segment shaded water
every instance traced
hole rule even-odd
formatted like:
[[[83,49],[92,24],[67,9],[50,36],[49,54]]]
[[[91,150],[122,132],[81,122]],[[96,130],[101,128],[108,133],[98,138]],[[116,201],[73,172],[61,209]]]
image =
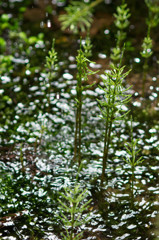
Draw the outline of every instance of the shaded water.
[[[9,71],[1,70],[1,107],[0,111],[1,119],[0,131],[1,135],[1,150],[0,167],[1,171],[0,184],[0,218],[0,238],[5,239],[55,239],[63,231],[61,222],[58,217],[59,213],[58,203],[59,193],[63,191],[63,187],[72,185],[75,181],[78,167],[73,161],[75,110],[76,80],[75,76],[76,70],[76,63],[74,55],[78,49],[77,38],[66,34],[62,35],[61,31],[52,32],[59,26],[53,26],[53,21],[49,19],[50,15],[47,13],[36,21],[29,19],[29,11],[35,8],[31,1],[25,1],[29,9],[25,20],[21,20],[21,27],[31,36],[40,32],[45,33],[43,37],[29,40],[34,44],[25,43],[16,36],[16,43],[10,40],[7,31],[2,34],[9,42],[9,54],[13,54],[13,58],[10,62],[15,64]],[[103,93],[97,84],[91,89],[84,91],[82,118],[82,151],[83,167],[79,176],[79,182],[83,188],[87,187],[89,191],[89,198],[93,199],[89,211],[91,220],[85,229],[84,239],[113,239],[117,240],[126,239],[155,239],[154,234],[155,221],[159,205],[158,198],[159,189],[158,164],[159,159],[158,152],[159,141],[158,136],[158,105],[156,100],[158,96],[158,76],[149,76],[153,84],[150,84],[147,96],[143,99],[138,90],[138,86],[134,86],[132,92],[133,96],[132,103],[128,106],[132,111],[133,118],[134,138],[139,138],[140,155],[144,157],[144,162],[135,168],[135,176],[134,191],[131,190],[131,168],[123,161],[126,154],[125,143],[130,140],[129,131],[130,121],[126,120],[113,126],[114,133],[108,163],[107,171],[108,181],[101,192],[100,181],[102,166],[103,141],[104,123],[99,116],[100,112],[96,98],[103,98]],[[59,53],[60,68],[57,75],[57,79],[51,84],[52,90],[49,96],[48,91],[49,86],[46,73],[44,69],[45,57],[51,45],[52,37],[56,37],[56,46]],[[108,49],[98,52],[94,48],[94,57],[98,63],[89,67],[100,69],[105,69]],[[11,1],[7,3],[2,3],[2,9],[8,13],[17,11],[17,4],[23,6],[22,1]],[[100,41],[103,31],[106,36],[109,32],[103,29],[99,38],[94,37],[94,44],[98,43],[97,47],[101,50]],[[56,15],[63,1],[57,1]],[[136,55],[134,59],[135,64],[141,64]],[[12,43],[14,47],[14,54],[12,48]],[[47,102],[50,98],[50,106]],[[32,23],[32,30],[29,28]]]

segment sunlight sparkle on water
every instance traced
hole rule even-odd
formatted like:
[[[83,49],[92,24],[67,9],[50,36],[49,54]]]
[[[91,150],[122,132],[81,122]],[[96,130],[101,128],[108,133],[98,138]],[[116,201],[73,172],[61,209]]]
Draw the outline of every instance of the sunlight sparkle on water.
[[[127,237],[131,236],[129,235],[131,234],[126,233],[125,234],[121,236],[116,238],[115,240],[119,240],[128,239]]]
[[[9,83],[11,81],[9,77],[5,76],[3,76],[1,77],[2,83]]]
[[[126,228],[131,229],[132,229],[138,226],[135,226],[137,225],[132,224],[130,225]]]
[[[69,67],[71,69],[76,69],[77,67],[77,65],[75,64],[70,64]]]
[[[30,70],[26,70],[25,74],[26,72],[26,75],[30,75],[31,73],[31,71]]]
[[[73,79],[73,76],[69,73],[64,73],[63,76],[64,79],[68,79],[69,80]]]
[[[135,101],[133,104],[134,106],[139,107],[141,106],[141,102]]]
[[[91,64],[90,62],[89,66],[92,68],[98,68],[96,69],[101,68],[101,64],[96,64],[92,62]]]
[[[140,63],[141,59],[140,61],[140,58],[134,58],[134,62],[139,63]]]
[[[105,35],[109,34],[110,31],[107,29],[104,31],[104,34],[107,34]]]
[[[104,59],[108,56],[107,55],[102,53],[99,53],[98,56],[99,58]]]
[[[47,22],[47,27],[50,28],[51,28],[51,21],[49,19]]]
[[[152,80],[155,81],[158,79],[155,77],[153,77]]]

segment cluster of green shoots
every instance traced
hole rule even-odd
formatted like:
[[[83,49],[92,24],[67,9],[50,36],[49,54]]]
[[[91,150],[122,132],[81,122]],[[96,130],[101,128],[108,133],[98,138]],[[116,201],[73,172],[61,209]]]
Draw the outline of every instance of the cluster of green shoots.
[[[104,1],[102,0],[96,0],[90,3],[87,3],[79,1],[72,1],[65,9],[66,13],[60,16],[60,20],[62,24],[62,29],[64,30],[68,28],[75,33],[87,31],[90,29],[92,21],[92,11],[94,7]],[[142,45],[142,49],[140,53],[143,58],[144,58],[143,71],[142,91],[142,95],[144,98],[145,89],[145,85],[148,68],[148,60],[153,53],[152,46],[151,29],[155,27],[159,24],[159,0],[144,0],[148,8],[148,17],[146,21],[148,27],[147,34],[144,39]],[[115,19],[114,23],[117,28],[116,39],[116,46],[112,50],[110,57],[113,62],[117,64],[119,63],[122,54],[122,50],[123,43],[126,38],[126,30],[130,24],[129,19],[131,15],[128,7],[125,0],[122,0],[122,4],[117,7],[117,11],[114,15]]]
[[[108,179],[106,174],[109,156],[109,152],[112,141],[113,126],[125,119],[129,112],[124,106],[129,103],[131,96],[128,92],[131,87],[125,88],[123,82],[123,81],[128,75],[130,71],[125,71],[125,66],[122,66],[123,51],[122,48],[123,43],[126,38],[126,29],[129,25],[129,20],[130,14],[126,3],[123,1],[121,6],[117,6],[117,12],[115,15],[115,24],[118,29],[116,36],[116,47],[112,49],[111,60],[115,63],[111,65],[111,70],[105,73],[101,77],[103,84],[104,85],[99,87],[104,91],[103,99],[98,99],[99,107],[101,111],[101,117],[104,122],[104,145],[102,163],[101,186],[103,186],[104,181]],[[89,221],[89,214],[84,214],[89,208],[91,200],[85,201],[88,196],[87,189],[83,190],[79,184],[75,184],[74,189],[68,188],[64,188],[64,194],[60,193],[63,200],[59,199],[59,206],[61,215],[60,218],[64,226],[67,235],[62,234],[64,240],[78,240],[82,239],[83,233],[80,229],[81,226]],[[80,168],[82,158],[81,154],[82,140],[82,115],[83,91],[93,86],[94,84],[83,86],[83,83],[88,81],[88,76],[97,73],[90,70],[88,66],[91,62],[88,58],[91,54],[91,43],[88,36],[83,47],[80,41],[80,48],[76,57],[77,67],[77,72],[76,76],[77,82],[76,88],[75,121],[74,152],[74,161],[77,161]],[[90,28],[92,19],[92,9],[103,0],[97,0],[88,4],[78,1],[72,2],[66,9],[66,13],[60,17],[63,29],[70,27],[71,30],[77,32]],[[157,26],[159,22],[159,1],[153,1],[145,0],[149,10],[149,17],[147,21],[148,28],[147,35],[144,39],[142,46],[142,50],[141,54],[146,60],[144,65],[144,69],[146,72],[148,63],[147,60],[152,54],[152,40],[150,36],[151,28]],[[133,139],[133,134],[132,119],[131,122],[130,135],[131,141],[124,147],[126,148],[127,156],[124,160],[131,168],[131,187],[133,195],[134,193],[135,167],[143,162],[143,157],[137,157],[140,151],[138,148],[138,139]],[[57,53],[54,46],[56,40],[53,40],[52,47],[46,58],[46,65],[48,82],[47,85],[47,98],[50,112],[50,99],[52,82],[57,76],[58,63]],[[25,172],[22,145],[20,147],[20,157],[22,172]],[[43,126],[41,130],[40,145],[45,128]],[[3,41],[0,37],[0,42],[4,45]],[[143,85],[144,87],[145,80],[144,79]]]
[[[123,82],[123,81],[128,75],[130,71],[125,71],[125,67],[121,64],[123,56],[123,43],[126,38],[126,29],[129,25],[130,12],[123,0],[122,5],[117,7],[117,12],[115,15],[115,24],[118,29],[116,36],[116,47],[112,49],[111,60],[114,62],[111,66],[111,70],[106,72],[101,77],[104,86],[100,86],[104,93],[104,99],[98,99],[99,107],[101,111],[101,117],[104,122],[104,145],[102,163],[101,186],[103,187],[104,182],[108,179],[107,173],[107,168],[109,156],[109,152],[112,141],[113,126],[125,119],[129,112],[125,106],[130,100],[132,95],[128,94],[130,87],[125,88]],[[76,184],[73,189],[69,188],[64,189],[65,194],[60,194],[63,200],[59,199],[60,216],[59,216],[64,226],[67,235],[62,234],[64,240],[81,240],[83,233],[79,228],[89,220],[89,213],[84,216],[84,212],[88,211],[91,200],[83,202],[88,195],[87,190],[80,189],[80,185]],[[83,46],[80,40],[80,48],[76,57],[77,67],[77,72],[76,76],[77,82],[76,88],[75,121],[74,150],[74,161],[77,161],[80,168],[82,160],[81,148],[82,146],[82,115],[83,93],[84,90],[91,87],[92,85],[83,86],[83,83],[88,81],[88,76],[97,73],[90,70],[88,66],[91,62],[88,58],[91,54],[91,44],[90,39],[88,36]],[[72,31],[78,32],[90,28],[92,19],[91,11],[93,7],[101,2],[101,0],[97,0],[89,4],[77,1],[70,4],[66,9],[66,13],[59,18],[62,22],[62,28],[65,29],[69,26]],[[133,134],[132,119],[131,121],[131,141],[124,147],[126,148],[127,156],[124,160],[131,168],[131,186],[132,194],[134,194],[135,168],[138,165],[143,161],[142,157],[136,158],[140,150],[137,149],[138,141],[133,139]],[[56,76],[58,67],[57,60],[57,53],[54,48],[55,40],[53,40],[52,47],[46,58],[46,65],[48,81],[48,102],[50,107],[51,82],[52,83]],[[142,46],[143,50],[140,54],[147,60],[152,54],[152,41],[150,37],[150,29],[158,24],[158,18],[153,16],[152,12],[159,13],[146,1],[150,11],[148,23],[148,32],[145,38]],[[23,162],[23,157],[21,154],[21,159],[22,169],[24,169]]]
[[[116,37],[117,41],[116,47],[113,49],[113,53],[111,55],[111,59],[115,62],[111,66],[111,70],[108,72],[106,72],[104,77],[101,77],[103,81],[104,87],[101,87],[104,92],[104,100],[98,100],[101,113],[102,117],[104,121],[104,145],[102,162],[102,166],[101,185],[103,186],[104,181],[107,179],[106,172],[109,154],[109,150],[111,143],[112,139],[113,125],[125,118],[129,111],[124,106],[129,102],[131,98],[131,94],[128,94],[129,88],[124,88],[123,81],[129,73],[131,71],[125,71],[125,66],[121,66],[121,60],[119,61],[123,56],[122,44],[126,37],[125,29],[129,26],[129,19],[130,15],[128,7],[127,9],[127,4],[123,1],[121,6],[117,7],[117,13],[113,15],[116,17],[115,24],[118,29]],[[77,81],[76,91],[77,95],[76,96],[75,125],[74,148],[74,161],[77,161],[80,167],[82,159],[81,153],[82,139],[81,133],[82,131],[82,114],[83,94],[83,90],[92,86],[93,85],[89,85],[85,87],[83,86],[83,82],[88,80],[88,76],[95,73],[88,68],[88,65],[90,62],[87,57],[90,55],[91,49],[91,45],[90,40],[91,39],[87,38],[83,47],[80,42],[80,49],[78,50],[78,54],[76,58],[77,64],[77,73],[76,77]],[[66,9],[68,11],[66,15],[61,16],[63,17],[63,28],[71,26],[71,22],[67,22],[65,17],[67,16],[72,23],[78,27],[77,21],[76,23],[75,20],[78,15],[83,13],[78,13],[79,7],[77,11],[78,14],[72,19],[70,15],[75,11],[75,5],[82,6],[84,7],[83,3],[75,2]],[[56,63],[57,58],[53,42],[53,46],[52,50],[53,54],[53,58]],[[51,53],[50,51],[50,56],[46,59],[50,61]],[[97,4],[97,1],[93,2]],[[86,15],[80,15],[84,17]],[[116,65],[118,61],[120,63]],[[51,69],[49,65],[48,68]],[[50,74],[50,79],[52,78]],[[87,7],[91,5],[85,6]],[[82,25],[82,19],[81,22]]]

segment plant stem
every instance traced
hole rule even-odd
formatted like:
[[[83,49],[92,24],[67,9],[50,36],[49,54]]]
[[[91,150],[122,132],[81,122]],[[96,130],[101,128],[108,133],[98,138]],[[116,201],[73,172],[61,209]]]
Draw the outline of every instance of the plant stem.
[[[101,186],[103,186],[103,184],[105,177],[105,172],[108,159],[109,145],[110,145],[111,137],[112,126],[114,117],[114,113],[113,109],[109,109],[108,107],[107,114],[106,123],[105,132],[104,145],[103,160],[103,164],[101,180]],[[112,98],[112,106],[114,105],[115,101],[116,89],[116,85],[115,85]],[[111,102],[111,97],[110,96],[108,102],[109,106]],[[109,86],[109,92],[110,90],[110,84]],[[117,81],[118,79],[118,74],[117,76]],[[111,114],[110,112],[111,110]]]
[[[86,8],[88,9],[92,8],[99,4],[100,3],[104,1],[102,0],[97,0],[93,2]]]
[[[105,129],[104,145],[103,162],[102,172],[101,181],[101,186],[103,186],[103,184],[105,176],[105,172],[108,155],[107,148],[107,141],[108,135],[107,137],[108,133],[108,117],[107,117]]]
[[[51,89],[51,75],[49,78],[49,82],[48,95],[48,112],[50,112],[50,106],[51,100],[50,102]]]
[[[81,159],[81,119],[82,103],[82,71],[81,64],[78,70],[77,85],[77,106],[76,121],[75,138],[74,155],[74,160],[76,160],[77,156],[77,152],[78,154],[78,163],[80,167]],[[82,59],[79,60],[82,62]]]
[[[132,176],[131,183],[132,193],[134,196],[134,166],[132,166]]]
[[[148,63],[148,58],[145,58],[143,69],[144,71],[143,72],[143,76],[142,89],[142,97],[146,96],[145,95],[145,86],[147,73]]]
[[[131,183],[131,207],[134,208],[134,178],[135,180],[134,171],[134,167],[132,164],[132,170]]]
[[[79,141],[78,156],[78,163],[80,167],[81,161],[81,117],[82,103],[82,90],[80,87],[79,93],[80,91],[79,102]],[[80,86],[81,88],[81,85]]]
[[[75,210],[75,203],[73,203],[73,206],[71,220],[71,229],[70,240],[73,240],[74,236],[73,237],[74,224]]]
[[[77,141],[78,135],[77,137],[78,131],[78,126],[79,128],[78,124],[79,126],[78,118],[79,120],[78,114],[79,116],[78,111],[78,107],[76,113],[75,126],[75,130],[74,145],[74,162],[76,160],[77,152]]]

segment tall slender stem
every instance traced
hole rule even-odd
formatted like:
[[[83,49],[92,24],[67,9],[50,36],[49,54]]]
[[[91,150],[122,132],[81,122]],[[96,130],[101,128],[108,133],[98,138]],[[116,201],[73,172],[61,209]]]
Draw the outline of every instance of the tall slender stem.
[[[77,84],[77,107],[76,120],[75,133],[75,137],[74,154],[74,160],[77,160],[77,156],[78,158],[78,163],[80,167],[81,159],[81,118],[82,102],[82,66],[81,68],[82,60],[80,55],[80,59],[79,57],[81,63],[80,63],[78,71]]]
[[[107,139],[108,135],[107,137],[108,133],[108,116],[106,122],[105,126],[105,130],[104,145],[103,160],[102,174],[101,179],[101,186],[103,186],[103,184],[105,176],[105,172],[107,159],[107,154],[108,156],[107,149]]]
[[[93,2],[88,6],[88,9],[95,7],[95,6],[104,1],[105,0],[97,0]]]
[[[143,69],[143,76],[142,89],[142,97],[146,96],[145,95],[145,86],[147,73],[148,63],[148,58],[145,58]]]
[[[81,117],[82,103],[82,90],[80,87],[80,91],[79,106],[79,135],[78,133],[79,137],[79,141],[78,156],[78,162],[80,167],[81,161]]]
[[[112,127],[114,116],[114,110],[109,107],[108,109],[107,112],[106,123],[105,132],[104,145],[103,160],[103,164],[101,180],[101,186],[103,186],[104,178],[105,180],[105,174],[106,166],[108,159],[109,146],[111,141],[111,137]],[[108,104],[109,106],[111,106],[109,105],[114,106],[116,93],[116,86],[117,88],[116,84],[113,91],[112,97],[109,97]],[[108,89],[109,93],[111,89],[110,83],[109,85],[109,91]],[[116,81],[118,81],[118,75],[117,73],[117,77]]]
[[[76,160],[77,152],[77,147],[78,143],[77,145],[78,138],[78,134],[79,122],[79,110],[77,106],[76,116],[75,121],[75,130],[74,145],[74,162]]]

